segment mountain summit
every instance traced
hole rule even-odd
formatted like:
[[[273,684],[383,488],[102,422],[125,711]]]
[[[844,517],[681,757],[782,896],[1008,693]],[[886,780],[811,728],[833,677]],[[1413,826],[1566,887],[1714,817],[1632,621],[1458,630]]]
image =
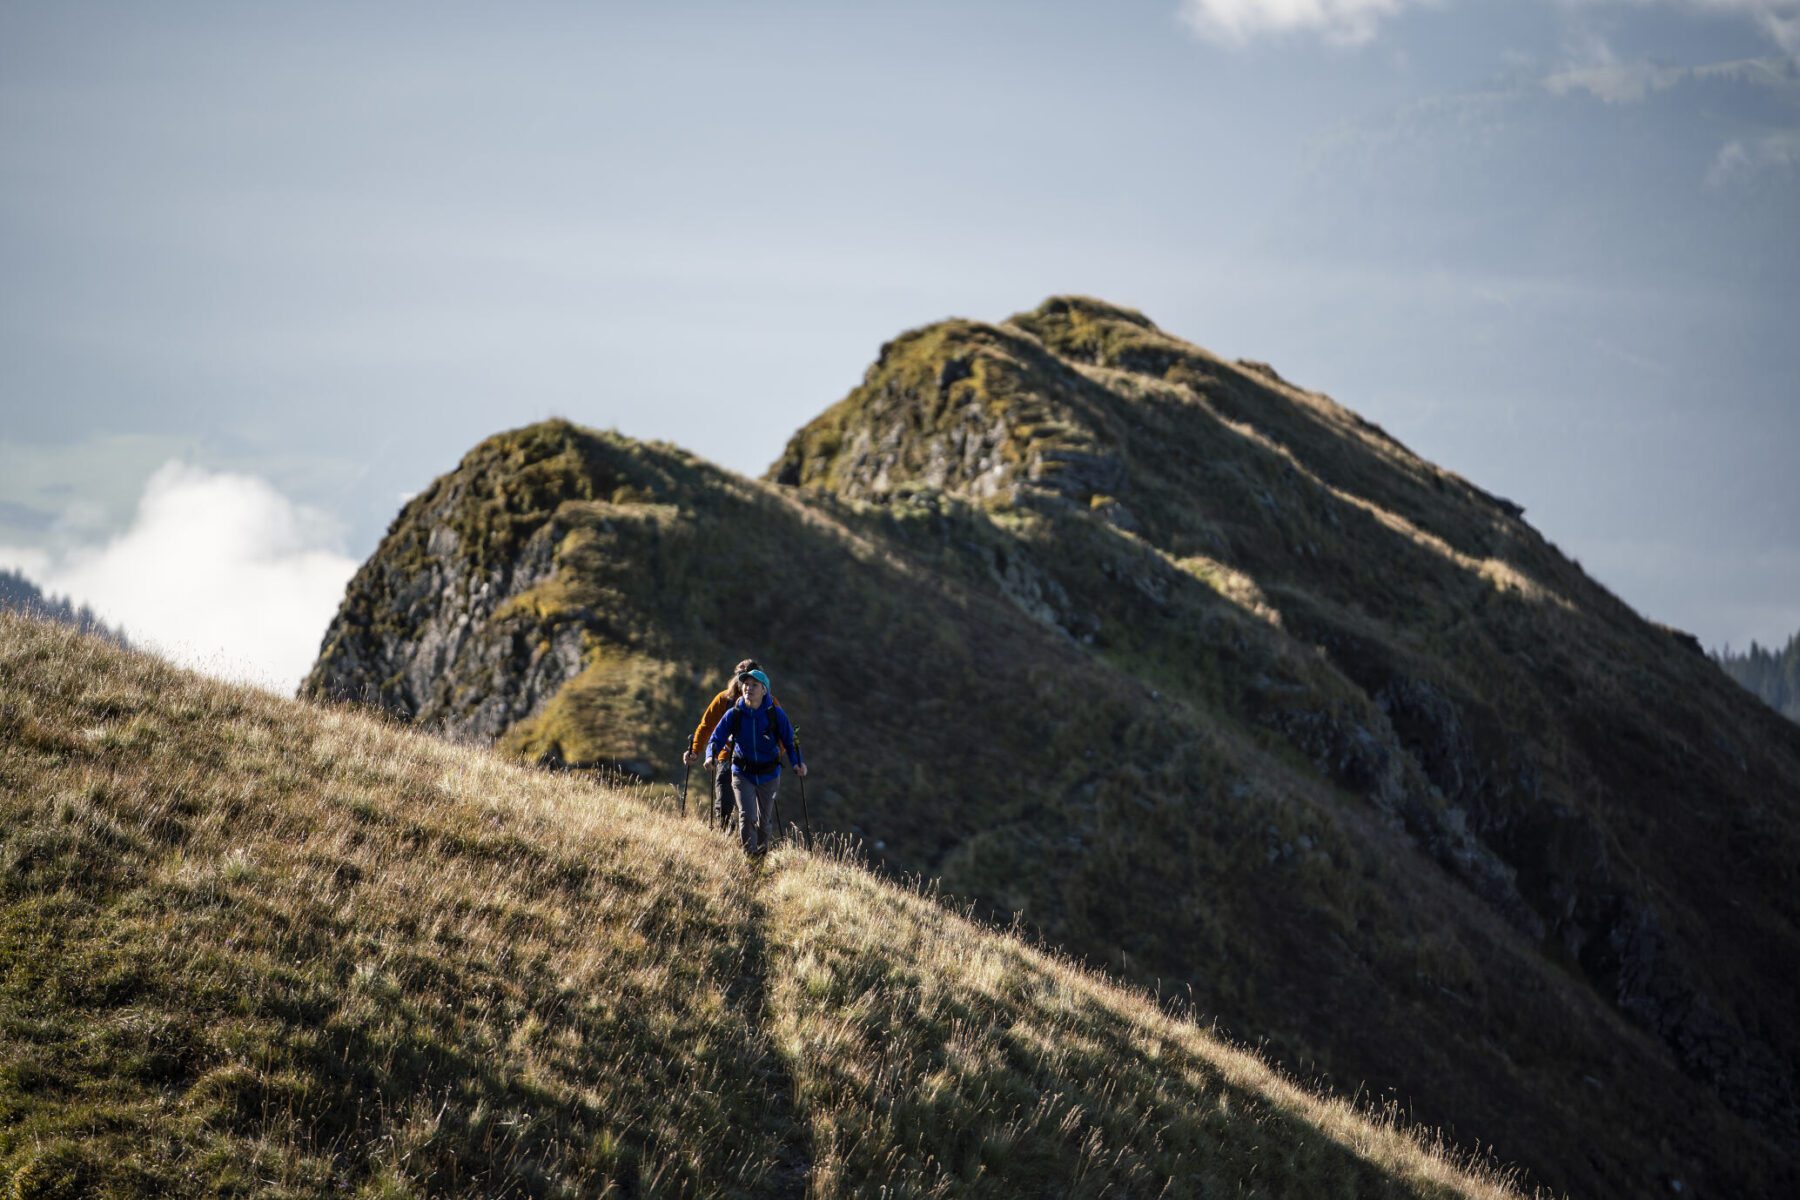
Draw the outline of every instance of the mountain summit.
[[[1537,534],[1519,507],[1419,458],[1379,428],[1262,364],[1220,359],[1111,304],[1064,296],[998,324],[950,320],[896,337],[847,397],[797,433],[763,482],[736,477],[679,450],[552,422],[490,438],[406,507],[351,586],[304,693],[365,700],[427,727],[553,765],[612,765],[663,778],[726,665],[749,652],[763,660],[810,750],[815,822],[859,836],[891,871],[916,872],[1090,961],[1184,999],[1308,1075],[1401,1098],[1419,1117],[1579,1195],[1786,1195],[1800,1187],[1796,1102],[1800,733],[1727,680],[1687,636],[1644,621]]]

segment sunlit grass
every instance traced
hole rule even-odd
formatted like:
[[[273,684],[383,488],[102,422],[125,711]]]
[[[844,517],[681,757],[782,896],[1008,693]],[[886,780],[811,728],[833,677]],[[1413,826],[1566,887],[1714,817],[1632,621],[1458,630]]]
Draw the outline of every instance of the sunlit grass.
[[[526,769],[344,710],[308,706],[203,679],[44,624],[0,618],[0,1195],[789,1195],[1114,1194],[1503,1195],[1507,1187],[1394,1123],[1312,1095],[1152,1004],[836,858],[784,851],[760,869],[654,795]]]

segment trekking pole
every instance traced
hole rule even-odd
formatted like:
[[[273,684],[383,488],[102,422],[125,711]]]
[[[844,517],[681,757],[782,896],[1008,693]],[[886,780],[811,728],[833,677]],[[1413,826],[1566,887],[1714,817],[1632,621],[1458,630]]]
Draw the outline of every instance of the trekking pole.
[[[684,766],[682,785],[678,795],[680,816],[684,819],[686,814],[688,783],[691,766],[687,761],[689,748],[685,743],[682,755]]]
[[[797,773],[802,811],[804,836],[804,846],[810,852],[813,848],[810,824],[805,795],[804,775]],[[797,751],[800,745],[798,731],[796,726],[793,733],[795,747]]]
[[[813,847],[809,816],[807,810],[805,794],[804,776],[799,776],[799,786],[803,820],[804,846],[810,852]]]

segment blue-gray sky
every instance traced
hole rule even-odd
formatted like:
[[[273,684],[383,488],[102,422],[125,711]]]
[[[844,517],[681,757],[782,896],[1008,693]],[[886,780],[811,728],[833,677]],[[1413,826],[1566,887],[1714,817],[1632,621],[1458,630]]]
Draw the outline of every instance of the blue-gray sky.
[[[487,434],[552,414],[683,445],[737,471],[760,473],[796,427],[845,393],[893,333],[953,314],[997,320],[1057,292],[1087,292],[1142,309],[1167,330],[1230,357],[1257,357],[1380,423],[1423,455],[1525,505],[1537,527],[1643,613],[1719,644],[1780,643],[1800,621],[1800,0],[1154,0],[1085,4],[909,4],[0,5],[0,559],[90,603],[141,639],[289,683],[313,652],[351,564],[370,553],[400,503]]]

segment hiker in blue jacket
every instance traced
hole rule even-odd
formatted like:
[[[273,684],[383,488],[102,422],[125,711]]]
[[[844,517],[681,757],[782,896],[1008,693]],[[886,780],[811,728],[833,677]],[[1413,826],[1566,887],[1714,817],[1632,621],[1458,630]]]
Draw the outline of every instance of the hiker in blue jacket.
[[[743,693],[719,721],[709,738],[706,765],[710,768],[723,751],[728,741],[735,741],[732,762],[732,785],[740,815],[740,833],[744,850],[754,857],[766,852],[769,840],[768,823],[782,773],[777,749],[785,749],[797,775],[803,777],[808,773],[787,715],[769,699],[769,677],[761,670],[748,670],[737,676]]]

